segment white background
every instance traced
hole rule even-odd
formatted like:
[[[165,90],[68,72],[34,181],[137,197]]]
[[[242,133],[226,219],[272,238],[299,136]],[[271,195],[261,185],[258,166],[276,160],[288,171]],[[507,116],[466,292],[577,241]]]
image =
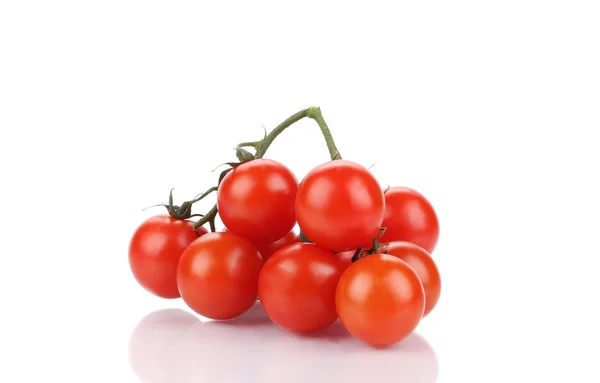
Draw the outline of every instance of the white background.
[[[532,382],[554,377],[560,381],[598,382],[599,223],[600,31],[598,1],[503,1],[335,2],[123,1],[6,1],[0,3],[0,149],[2,218],[0,222],[0,381],[125,382],[314,382]],[[181,301],[164,301],[147,294],[132,280],[127,261],[128,238],[144,218],[163,211],[140,209],[165,200],[171,187],[180,203],[216,183],[215,166],[235,158],[233,149],[238,142],[257,139],[292,113],[314,104],[321,107],[343,157],[370,167],[383,185],[406,185],[423,192],[438,209],[442,234],[434,256],[442,273],[443,291],[438,307],[406,342],[385,351],[375,351],[347,336],[338,324],[320,336],[295,337],[267,323],[259,307],[233,325],[195,323],[199,318],[175,309],[185,309]],[[303,120],[279,137],[266,156],[287,164],[299,178],[329,157],[315,122]],[[197,209],[206,212],[212,200]]]

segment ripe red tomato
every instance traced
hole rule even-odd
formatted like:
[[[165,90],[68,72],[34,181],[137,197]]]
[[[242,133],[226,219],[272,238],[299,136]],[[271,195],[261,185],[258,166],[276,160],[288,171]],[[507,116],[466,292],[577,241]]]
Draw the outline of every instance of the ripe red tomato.
[[[171,299],[180,297],[177,285],[176,276],[177,266],[181,256],[186,247],[200,236],[206,234],[207,230],[201,227],[194,231],[193,222],[174,218],[168,215],[157,215],[146,220],[135,231],[130,241],[129,248],[129,264],[134,277],[140,285],[148,291],[160,297]]]
[[[405,262],[394,256],[385,254],[371,254],[359,260],[346,269],[339,282],[336,293],[336,307],[341,322],[352,335],[361,340],[374,346],[387,346],[401,341],[413,332],[422,318],[425,306],[425,294],[421,283],[415,271]]]
[[[257,159],[243,163],[228,173],[222,181],[218,189],[217,206],[219,214],[224,224],[231,232],[240,235],[254,243],[270,243],[283,237],[291,231],[295,224],[295,201],[298,184],[296,177],[287,167],[275,161],[266,159]]]
[[[293,243],[301,242],[299,235],[292,230],[282,238],[273,242],[265,244],[255,244],[260,253],[262,257],[264,262],[274,253],[281,248]],[[223,228],[223,232],[231,231],[227,228]]]
[[[230,232],[217,232],[204,235],[189,245],[182,255],[177,271],[178,288],[185,303],[198,314],[213,319],[229,319],[240,315],[250,308],[257,300],[258,275],[263,264],[262,259],[256,247],[246,239]]]
[[[352,259],[356,251],[357,250],[351,250],[347,251],[341,252],[336,253],[336,255],[346,266],[350,266],[352,263]]]
[[[392,242],[379,248],[379,253],[383,253],[395,256],[406,262],[417,274],[423,286],[425,294],[426,302],[425,308],[423,316],[428,315],[436,305],[439,300],[441,292],[441,278],[437,266],[429,253],[422,248],[410,242]]]
[[[268,259],[265,263],[259,277],[259,298],[270,319],[281,327],[297,333],[310,332],[326,328],[336,321],[335,294],[337,283],[345,267],[341,261],[330,252],[308,243],[295,243],[279,250]]]
[[[278,250],[288,245],[295,243],[301,242],[299,235],[293,231],[291,231],[282,238],[273,242],[261,245],[259,244],[256,245],[265,263],[267,259]]]
[[[384,211],[384,198],[383,193],[376,179],[366,168],[354,162],[343,160],[338,160],[325,163],[311,170],[301,182],[296,199],[296,212],[299,225],[301,229],[312,242],[325,249],[337,252],[352,250],[371,242],[372,238],[377,236],[382,223]]]
[[[420,193],[412,189],[405,187],[392,187],[385,192],[385,215],[383,221],[382,226],[386,228],[384,235],[380,238],[380,242],[403,241],[411,242],[421,247],[431,254],[435,248],[438,241],[440,231],[438,218],[434,209],[430,202]]]

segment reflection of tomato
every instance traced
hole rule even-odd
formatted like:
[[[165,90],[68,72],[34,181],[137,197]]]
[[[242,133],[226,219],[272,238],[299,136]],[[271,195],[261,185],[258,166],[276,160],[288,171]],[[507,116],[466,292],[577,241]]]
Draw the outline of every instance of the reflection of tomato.
[[[439,299],[441,291],[441,279],[439,271],[432,257],[422,248],[409,242],[392,242],[379,248],[379,253],[385,253],[399,258],[406,262],[416,273],[419,277],[424,288],[426,300],[426,304],[424,312],[424,316],[430,313],[436,305]]]
[[[162,298],[176,298],[181,297],[177,287],[176,274],[177,266],[181,256],[186,247],[201,235],[207,234],[207,230],[201,226],[194,232],[192,221],[178,219],[165,215],[157,215],[146,220],[137,228],[130,242],[129,251],[129,262],[131,270],[138,283],[148,291]]]
[[[343,342],[337,350],[328,350],[327,359],[331,364],[332,359],[329,355],[339,355],[344,367],[339,369],[324,368],[336,372],[334,381],[345,382],[361,382],[436,383],[439,373],[439,366],[435,352],[430,344],[421,336],[414,331],[402,341],[400,347],[391,347],[382,352],[375,352],[371,349],[364,347],[356,346],[356,350],[347,350],[353,346],[353,342]],[[390,377],[397,377],[396,379]]]
[[[266,316],[261,307],[257,304],[241,315],[231,320],[225,321],[207,321],[203,323],[199,322],[189,330],[181,340],[167,349],[169,353],[175,353],[179,361],[178,365],[171,372],[171,379],[163,383],[235,382],[270,382],[263,373],[268,366],[263,364],[267,345],[281,333]],[[234,360],[239,362],[231,364]]]
[[[384,211],[384,201],[383,192],[374,176],[363,166],[347,160],[337,160],[324,163],[311,170],[302,181],[298,189],[296,200],[296,212],[299,226],[309,239],[322,248],[337,252],[346,251],[357,248],[371,242],[378,233],[382,223]]]
[[[380,239],[381,243],[396,241],[407,241],[418,245],[431,254],[435,248],[439,237],[439,225],[438,218],[434,209],[430,202],[420,193],[412,189],[405,187],[392,187],[385,192],[385,215],[381,226],[386,228],[385,234]]]
[[[180,309],[164,309],[150,313],[137,324],[131,335],[129,343],[129,361],[131,367],[143,383],[169,383],[173,381],[174,372],[178,370],[181,355],[176,352],[178,342],[185,337],[186,332],[196,324],[200,323],[197,317],[191,313]]]
[[[352,335],[365,342],[375,346],[387,346],[398,342],[410,335],[417,326],[422,318],[425,306],[425,294],[421,283],[415,271],[405,262],[396,257],[385,254],[371,254],[359,260],[346,269],[339,282],[336,294],[336,305],[340,320]]]
[[[257,296],[258,276],[263,263],[261,256],[254,245],[244,238],[229,232],[216,232],[207,234],[193,242],[183,253],[178,267],[177,278],[179,290],[184,301],[193,310],[203,316],[214,319],[228,319],[236,317],[246,311],[256,302]]]
[[[295,243],[279,250],[268,259],[261,271],[259,281],[259,296],[262,304],[270,319],[278,325],[293,332],[309,332],[319,330],[327,327],[336,321],[335,294],[337,283],[344,269],[343,263],[329,251],[320,248],[313,244],[305,243]]]
[[[317,336],[303,336],[299,338],[296,334],[281,331],[269,321],[259,304],[255,304],[252,308],[240,316],[228,321],[214,321],[200,322],[197,317],[187,312],[176,310],[166,316],[152,314],[138,325],[132,335],[130,345],[131,368],[138,374],[142,383],[249,382],[320,382],[389,381],[389,376],[399,376],[403,382],[435,383],[438,375],[438,361],[432,346],[422,337],[414,332],[403,341],[400,347],[389,348],[384,352],[374,352],[355,340],[338,322],[319,332]],[[232,367],[231,360],[244,361],[243,369]],[[306,368],[306,360],[310,360],[310,368]]]
[[[232,232],[242,236],[254,243],[267,243],[275,241],[285,236],[295,226],[295,201],[298,184],[296,177],[287,167],[273,160],[257,159],[242,164],[230,171],[224,178],[218,188],[217,201],[219,215],[226,227]]]

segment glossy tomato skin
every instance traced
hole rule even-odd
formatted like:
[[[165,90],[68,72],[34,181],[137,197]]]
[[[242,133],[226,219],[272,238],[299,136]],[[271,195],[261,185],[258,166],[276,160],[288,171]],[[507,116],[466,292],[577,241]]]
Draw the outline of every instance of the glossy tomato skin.
[[[335,254],[344,264],[347,267],[351,265],[352,263],[352,259],[356,251],[357,250],[351,250],[347,251],[341,252]]]
[[[385,206],[383,192],[374,176],[363,166],[347,160],[337,160],[322,164],[311,170],[301,182],[296,199],[296,212],[299,225],[301,229],[312,242],[325,249],[337,252],[352,250],[371,242],[378,233],[382,223]]]
[[[177,266],[181,256],[186,247],[200,236],[206,234],[207,230],[201,227],[194,231],[193,222],[174,218],[168,215],[157,215],[145,220],[135,231],[130,241],[128,254],[130,268],[134,277],[139,284],[148,291],[162,298],[171,299],[180,297],[176,280]]]
[[[255,244],[260,253],[262,257],[264,262],[274,253],[281,248],[291,244],[301,242],[299,235],[292,230],[282,238],[273,242],[264,244]],[[230,230],[224,227],[223,232],[229,232]]]
[[[350,251],[340,252],[335,254],[346,266],[347,267],[351,265],[353,263],[352,260],[356,252],[356,250],[348,250]],[[372,247],[372,245],[365,245],[361,250],[361,255],[360,253],[359,258],[361,258],[367,254],[368,252]]]
[[[290,232],[295,224],[295,201],[298,184],[297,179],[289,169],[280,163],[269,159],[257,159],[243,163],[228,173],[224,178],[219,186],[217,198],[217,205],[220,216],[224,224],[231,232],[240,235],[254,243],[269,243],[280,239]]]
[[[283,328],[296,333],[306,333],[326,328],[337,320],[337,314],[335,306],[335,294],[337,283],[344,269],[343,263],[332,253],[309,243],[295,243],[279,250],[268,259],[260,273],[259,284],[259,296],[263,307],[272,321]]]
[[[181,257],[177,271],[178,288],[185,303],[198,314],[213,319],[230,319],[238,316],[245,312],[256,302],[257,296],[258,276],[263,263],[261,256],[255,246],[245,238],[230,232],[217,232],[207,234],[199,238],[187,247]]]
[[[264,244],[257,244],[257,247],[262,257],[265,262],[269,258],[278,250],[293,243],[297,243],[301,242],[299,235],[293,231],[290,232],[280,239],[270,243]]]
[[[434,308],[437,304],[439,300],[441,292],[441,277],[437,266],[435,262],[428,252],[422,248],[410,242],[391,242],[379,248],[379,253],[383,253],[395,256],[406,262],[417,274],[423,286],[425,294],[426,302],[425,308],[423,316],[428,315]]]
[[[346,269],[339,282],[336,293],[336,305],[338,314],[342,323],[353,336],[371,345],[381,347],[392,345],[401,341],[413,332],[422,318],[425,306],[425,296],[423,287],[415,271],[405,262],[396,257],[385,254],[371,254],[359,260]]]
[[[382,226],[386,228],[384,235],[380,239],[381,243],[396,241],[406,241],[411,242],[423,248],[430,254],[433,252],[438,242],[440,230],[438,217],[431,203],[420,193],[410,188],[404,187],[391,187],[385,193],[385,201],[386,207]]]

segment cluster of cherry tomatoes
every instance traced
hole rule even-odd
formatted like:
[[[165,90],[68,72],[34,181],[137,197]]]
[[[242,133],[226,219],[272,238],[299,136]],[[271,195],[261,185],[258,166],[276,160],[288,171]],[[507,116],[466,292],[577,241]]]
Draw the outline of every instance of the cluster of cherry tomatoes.
[[[336,159],[313,168],[300,182],[286,166],[273,160],[260,158],[247,158],[228,171],[218,184],[216,209],[226,229],[210,232],[191,220],[190,206],[174,207],[169,203],[169,214],[151,217],[138,227],[130,243],[129,258],[131,269],[136,279],[145,289],[163,298],[181,298],[196,313],[215,320],[227,320],[243,314],[259,299],[269,318],[280,327],[298,333],[318,331],[331,325],[338,319],[353,336],[374,346],[385,346],[399,342],[413,332],[423,317],[429,314],[438,302],[441,286],[439,270],[431,256],[439,238],[439,224],[434,208],[422,194],[407,187],[390,187],[384,190],[367,168],[348,160]],[[298,223],[300,235],[293,230]]]

